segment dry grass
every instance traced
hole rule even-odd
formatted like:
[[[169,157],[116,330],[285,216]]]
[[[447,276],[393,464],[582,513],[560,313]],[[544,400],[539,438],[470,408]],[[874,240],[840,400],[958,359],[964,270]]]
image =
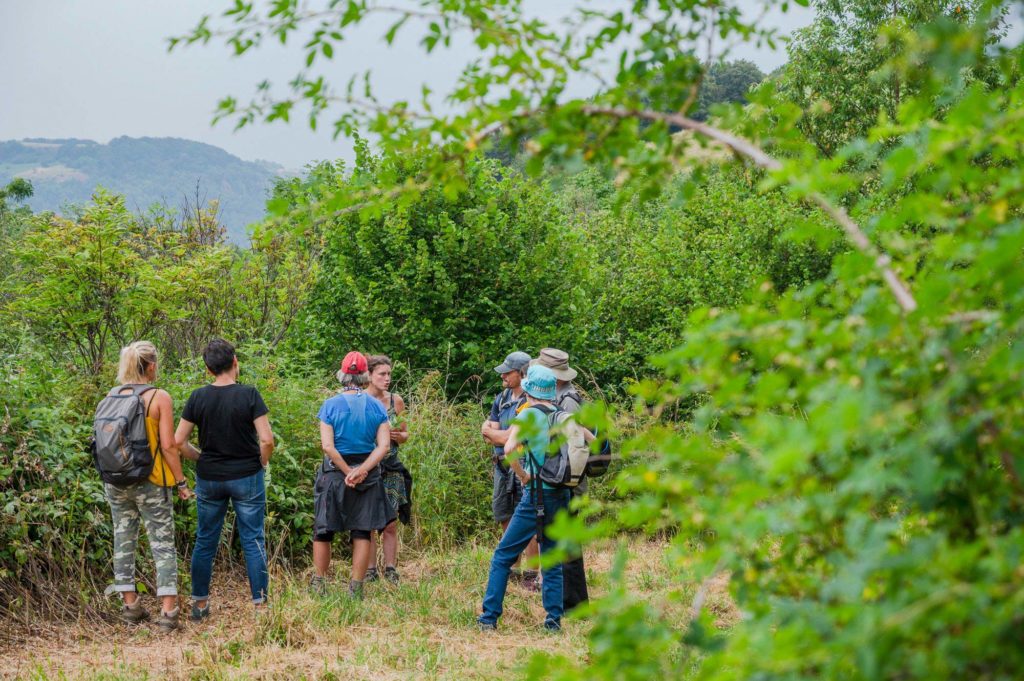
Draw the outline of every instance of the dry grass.
[[[251,606],[243,574],[215,574],[211,620],[198,625],[184,620],[181,631],[164,637],[151,622],[135,628],[105,623],[50,625],[22,634],[16,647],[0,652],[0,677],[35,679],[269,679],[288,678],[327,679],[356,678],[391,679],[486,679],[515,676],[535,651],[586,653],[587,622],[569,618],[561,635],[544,634],[540,627],[544,615],[539,596],[511,585],[499,632],[481,633],[475,628],[491,547],[472,546],[451,554],[407,555],[402,568],[403,582],[398,588],[382,583],[368,585],[364,602],[353,602],[346,596],[345,566],[339,563],[331,590],[323,599],[309,595],[305,587],[306,575],[273,575],[274,608],[257,614]],[[628,576],[631,592],[665,604],[665,615],[683,622],[692,585],[684,585],[682,600],[663,597],[680,586],[667,575],[661,544],[633,541]],[[589,551],[586,558],[593,597],[605,591],[614,551],[610,548]],[[715,582],[706,602],[724,626],[736,620],[736,611],[728,597],[726,579]],[[146,602],[151,611],[157,606],[150,600]]]

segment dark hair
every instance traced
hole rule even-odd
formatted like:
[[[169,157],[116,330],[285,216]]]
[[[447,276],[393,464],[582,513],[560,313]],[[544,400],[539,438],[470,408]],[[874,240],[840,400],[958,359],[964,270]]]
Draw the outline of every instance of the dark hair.
[[[392,361],[388,356],[381,354],[376,355],[371,355],[368,359],[367,370],[371,375],[375,370],[375,369],[381,366],[392,366]]]
[[[231,369],[235,355],[235,347],[225,340],[221,339],[214,339],[209,342],[203,352],[203,359],[208,369],[215,375],[220,375]]]

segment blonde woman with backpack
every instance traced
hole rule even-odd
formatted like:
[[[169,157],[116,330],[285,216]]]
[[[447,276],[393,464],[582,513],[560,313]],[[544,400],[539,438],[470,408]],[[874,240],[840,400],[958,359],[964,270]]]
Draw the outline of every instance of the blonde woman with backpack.
[[[172,398],[166,391],[153,387],[157,377],[158,358],[155,346],[148,341],[136,341],[121,350],[117,381],[121,384],[110,391],[97,410],[94,454],[96,466],[104,480],[105,495],[111,509],[114,539],[114,583],[106,591],[120,593],[123,603],[121,618],[128,623],[138,624],[150,617],[136,591],[135,564],[140,521],[145,525],[156,570],[156,594],[161,604],[158,626],[168,632],[178,628],[179,615],[177,585],[177,568],[174,532],[172,489],[183,500],[193,497],[184,477],[174,436]],[[138,438],[144,432],[145,440]]]

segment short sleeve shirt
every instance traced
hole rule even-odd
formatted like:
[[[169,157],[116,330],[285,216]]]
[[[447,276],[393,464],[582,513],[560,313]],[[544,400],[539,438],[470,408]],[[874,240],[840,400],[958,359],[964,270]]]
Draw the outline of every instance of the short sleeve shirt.
[[[361,391],[356,393],[342,393],[325,401],[318,414],[319,420],[333,428],[335,449],[343,456],[368,454],[375,449],[377,432],[381,424],[388,421],[386,410],[379,401]]]
[[[547,457],[547,451],[550,439],[548,415],[544,412],[537,408],[524,408],[512,422],[520,427],[520,434],[519,438],[527,452],[524,452],[520,462],[524,470],[535,476],[537,472],[534,466],[534,460],[539,465],[543,465]],[[550,488],[548,484],[544,484],[544,488]]]
[[[491,408],[489,420],[500,424],[500,430],[507,430],[511,425],[519,410],[526,401],[525,393],[521,393],[519,397],[515,397],[510,389],[504,389],[495,398]],[[503,446],[494,446],[494,455],[500,458],[505,458]]]
[[[201,453],[196,470],[197,476],[205,480],[222,481],[238,479],[253,475],[261,470],[259,441],[254,422],[269,411],[259,391],[253,386],[235,383],[223,386],[207,385],[192,392],[182,411],[182,419],[196,424]]]

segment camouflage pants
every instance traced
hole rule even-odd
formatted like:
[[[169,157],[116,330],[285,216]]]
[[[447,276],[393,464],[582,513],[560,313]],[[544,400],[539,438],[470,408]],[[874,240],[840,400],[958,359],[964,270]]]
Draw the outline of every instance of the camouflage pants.
[[[165,498],[164,489],[148,481],[125,487],[104,484],[105,494],[111,509],[114,534],[114,579],[113,592],[134,592],[136,588],[135,565],[140,519],[145,525],[157,573],[157,596],[177,596],[177,564],[175,547],[172,492],[168,490]]]

